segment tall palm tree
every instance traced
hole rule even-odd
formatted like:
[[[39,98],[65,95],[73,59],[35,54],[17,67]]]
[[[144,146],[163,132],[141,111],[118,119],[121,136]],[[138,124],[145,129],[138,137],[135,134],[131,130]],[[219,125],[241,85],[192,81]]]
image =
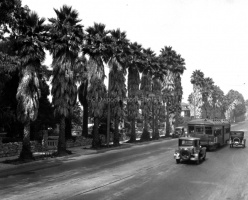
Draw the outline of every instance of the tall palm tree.
[[[152,78],[150,73],[147,73],[143,72],[142,74],[140,87],[140,91],[142,94],[142,100],[141,105],[143,120],[144,118],[143,125],[143,131],[141,137],[141,141],[150,140],[150,134],[148,129],[148,125],[150,113],[152,108],[152,104],[151,99],[149,95],[151,92],[152,88],[151,81],[152,83]]]
[[[87,137],[88,137],[88,98],[87,100],[88,95],[87,94],[88,90],[89,80],[87,65],[87,59],[83,56],[81,56],[79,60],[79,68],[78,66],[79,71],[78,75],[80,84],[78,88],[78,98],[80,102],[83,107],[83,121],[82,136]]]
[[[85,38],[85,43],[83,46],[83,53],[90,57],[90,64],[94,69],[92,70],[96,72],[95,76],[91,76],[92,80],[90,81],[93,87],[89,87],[89,91],[92,90],[89,97],[98,99],[103,97],[105,89],[103,88],[105,75],[104,68],[104,63],[107,63],[111,55],[111,39],[108,33],[110,32],[105,29],[105,25],[100,23],[94,23],[94,25],[87,28],[86,31],[88,33]],[[103,114],[103,108],[106,103],[105,101],[98,101],[100,102],[91,104],[93,110],[94,122],[94,135],[92,145],[94,148],[98,148],[100,146],[98,130],[99,124],[99,120]],[[94,86],[99,89],[93,90]],[[95,82],[95,85],[92,83]]]
[[[154,99],[152,103],[153,103],[152,108],[152,120],[153,120],[152,124],[153,128],[152,139],[159,139],[159,132],[158,128],[159,118],[162,108],[162,96],[161,92],[162,86],[162,81],[157,77],[156,76],[156,72],[153,76],[152,83],[152,92],[154,95]]]
[[[139,71],[142,67],[143,66],[142,57],[143,59],[142,50],[142,46],[135,42],[130,44],[130,51],[129,60],[128,65],[129,63],[128,70],[128,94],[127,111],[129,118],[131,122],[131,131],[130,142],[135,142],[136,140],[135,124],[139,109],[138,98],[139,87],[140,81]]]
[[[152,125],[153,129],[154,132],[154,120],[153,118],[152,123],[150,123],[149,119],[151,111],[152,111],[152,119],[154,115],[154,109],[153,105],[155,102],[155,95],[153,92],[153,81],[152,81],[155,77],[155,73],[160,69],[158,61],[154,52],[149,48],[147,49],[143,49],[143,53],[144,65],[142,69],[142,73],[140,89],[145,101],[142,101],[141,108],[142,108],[142,112],[144,119],[144,127],[143,132],[141,138],[143,140],[150,140],[150,134],[148,130],[148,123]]]
[[[109,97],[111,100],[110,104],[111,106],[111,111],[112,117],[114,121],[115,130],[114,133],[114,139],[113,141],[115,146],[119,145],[119,124],[120,120],[124,118],[124,109],[123,111],[124,104],[123,100],[126,96],[125,76],[125,72],[123,68],[119,65],[117,65],[117,62],[112,62],[114,63],[110,63],[111,69],[112,67],[110,74],[110,80]]]
[[[44,41],[45,26],[44,23],[45,19],[40,17],[34,12],[29,12],[23,15],[23,22],[19,27],[19,33],[16,37],[17,56],[20,58],[20,66],[19,70],[20,74],[20,78],[16,96],[18,102],[17,111],[17,116],[20,121],[24,124],[24,130],[23,145],[22,150],[20,154],[20,159],[28,159],[32,158],[32,155],[30,143],[30,121],[34,121],[37,117],[39,105],[40,92],[39,83],[40,82],[38,74],[40,73],[42,67],[41,63],[45,60]]]
[[[178,118],[180,116],[181,112],[181,104],[183,92],[181,81],[181,76],[186,68],[185,67],[185,62],[184,58],[182,58],[180,54],[177,54],[176,59],[177,57],[177,62],[175,66],[174,67],[173,74],[174,72],[174,90],[175,94],[174,99],[173,112],[175,114],[175,118]]]
[[[173,127],[172,122],[175,115],[175,109],[173,108],[175,97],[176,99],[178,95],[182,95],[175,89],[176,84],[176,80],[179,75],[182,74],[185,69],[184,64],[184,59],[173,50],[172,51],[172,47],[167,47],[165,46],[161,51],[160,58],[164,65],[167,70],[167,74],[164,79],[163,84],[162,92],[166,102],[166,114],[167,112],[166,119],[166,131],[167,137]]]
[[[110,70],[109,75],[110,80],[109,83],[109,98],[114,100],[108,103],[112,104],[111,105],[111,115],[114,120],[115,129],[114,134],[114,145],[119,145],[119,124],[120,120],[124,118],[124,102],[123,100],[126,96],[126,88],[125,81],[126,69],[128,66],[126,60],[128,58],[129,48],[129,42],[127,38],[126,39],[126,34],[125,32],[121,32],[120,29],[116,29],[111,31],[111,40],[112,46],[111,44],[112,51],[110,59],[108,63],[109,69]]]
[[[95,148],[99,148],[101,144],[99,133],[99,130],[98,130],[100,122],[100,119],[103,115],[104,107],[106,103],[105,98],[106,100],[106,95],[107,91],[105,86],[103,82],[103,78],[101,70],[99,73],[98,65],[94,60],[90,58],[87,64],[90,71],[89,72],[90,76],[89,81],[89,86],[87,95],[90,113],[90,114],[94,119],[94,127],[93,134],[92,147]]]
[[[172,92],[174,89],[174,81],[173,66],[177,65],[176,64],[176,53],[173,49],[172,51],[172,47],[166,47],[165,45],[165,47],[161,49],[159,57],[160,58],[160,62],[162,62],[161,68],[163,69],[164,73],[162,87],[162,93],[164,102],[166,102],[166,107],[165,105],[166,111],[166,135],[169,136],[170,130],[171,132],[170,119],[170,115],[169,108],[171,103],[172,96]]]
[[[72,111],[73,106],[76,102],[77,94],[76,77],[75,69],[77,66],[77,60],[81,45],[83,37],[83,32],[82,25],[78,24],[81,20],[78,19],[78,12],[71,7],[64,5],[59,10],[55,9],[54,10],[56,14],[56,18],[49,18],[49,39],[48,48],[51,54],[53,59],[52,63],[53,71],[52,88],[53,102],[55,110],[55,114],[60,117],[60,130],[59,135],[58,154],[62,155],[67,153],[66,149],[65,136],[65,119]]]
[[[202,91],[202,96],[203,104],[202,106],[203,116],[201,117],[208,118],[211,116],[211,110],[212,102],[211,102],[213,90],[214,90],[214,80],[213,82],[212,78],[206,77],[208,78],[204,78],[203,86]]]
[[[194,115],[195,119],[197,117],[202,117],[198,115],[201,115],[202,98],[202,94],[201,91],[203,87],[204,83],[204,73],[199,70],[194,70],[191,77],[191,82],[193,85],[193,99]]]

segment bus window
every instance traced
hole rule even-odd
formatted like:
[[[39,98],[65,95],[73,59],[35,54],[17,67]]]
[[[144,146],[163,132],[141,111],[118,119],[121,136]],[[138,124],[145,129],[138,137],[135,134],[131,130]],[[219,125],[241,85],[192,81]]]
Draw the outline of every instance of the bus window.
[[[230,133],[230,128],[226,128],[225,133],[228,134]]]
[[[205,127],[205,134],[212,135],[212,127]]]
[[[189,126],[188,129],[189,134],[190,133],[194,133],[194,126]]]
[[[219,136],[221,135],[221,129],[218,129],[214,131],[215,138],[217,136]]]
[[[196,133],[199,134],[203,134],[204,132],[204,127],[202,127],[196,126]]]

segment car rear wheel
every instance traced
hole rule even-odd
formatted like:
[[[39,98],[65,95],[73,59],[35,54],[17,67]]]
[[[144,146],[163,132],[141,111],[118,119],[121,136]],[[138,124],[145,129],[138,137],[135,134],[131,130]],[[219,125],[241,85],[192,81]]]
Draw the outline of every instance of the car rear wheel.
[[[179,164],[180,164],[180,159],[176,159],[176,163]]]

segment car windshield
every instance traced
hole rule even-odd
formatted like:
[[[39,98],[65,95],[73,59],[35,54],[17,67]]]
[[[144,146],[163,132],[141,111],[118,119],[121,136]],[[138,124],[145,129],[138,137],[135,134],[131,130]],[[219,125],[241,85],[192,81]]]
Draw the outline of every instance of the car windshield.
[[[242,132],[231,132],[231,134],[230,132],[231,136],[235,136],[242,137],[244,136],[244,133]]]
[[[193,146],[194,145],[194,141],[192,140],[180,140],[179,143],[180,146]]]

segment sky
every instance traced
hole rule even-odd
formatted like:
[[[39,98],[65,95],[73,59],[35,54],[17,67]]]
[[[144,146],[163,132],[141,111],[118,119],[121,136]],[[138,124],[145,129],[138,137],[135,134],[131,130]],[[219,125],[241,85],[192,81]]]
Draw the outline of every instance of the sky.
[[[158,56],[161,49],[166,46],[170,46],[185,59],[186,69],[182,76],[183,98],[182,102],[187,102],[189,94],[193,91],[193,87],[189,80],[194,70],[201,70],[205,77],[212,78],[215,84],[226,94],[232,89],[237,91],[243,95],[245,100],[248,99],[248,4],[248,0],[69,0],[22,0],[22,5],[28,5],[30,9],[36,11],[40,17],[50,18],[57,17],[53,9],[59,9],[65,4],[78,11],[81,22],[85,29],[96,22],[105,24],[107,30],[120,28],[121,31],[125,31],[129,40],[140,44],[145,48],[151,48]],[[49,66],[51,63],[51,57],[47,56],[45,63]]]

